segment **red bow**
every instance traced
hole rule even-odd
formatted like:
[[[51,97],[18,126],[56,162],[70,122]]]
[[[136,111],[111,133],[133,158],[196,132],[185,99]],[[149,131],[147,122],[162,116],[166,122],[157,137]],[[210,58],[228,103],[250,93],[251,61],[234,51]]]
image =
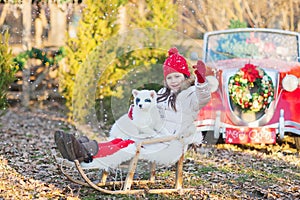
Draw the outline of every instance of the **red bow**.
[[[243,78],[248,80],[249,82],[253,82],[258,78],[262,78],[259,73],[259,71],[258,71],[256,66],[251,64],[246,64],[242,69],[241,67],[241,71],[245,72],[244,73]]]

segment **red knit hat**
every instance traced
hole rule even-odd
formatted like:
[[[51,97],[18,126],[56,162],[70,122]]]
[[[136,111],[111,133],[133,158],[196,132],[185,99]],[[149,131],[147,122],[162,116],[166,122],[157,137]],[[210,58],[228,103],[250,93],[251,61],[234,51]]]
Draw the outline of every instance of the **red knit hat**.
[[[164,77],[165,79],[167,75],[171,73],[178,72],[183,74],[189,77],[190,75],[189,68],[188,70],[188,65],[186,60],[183,56],[179,54],[178,50],[175,46],[168,51],[169,56],[165,61],[163,65]]]

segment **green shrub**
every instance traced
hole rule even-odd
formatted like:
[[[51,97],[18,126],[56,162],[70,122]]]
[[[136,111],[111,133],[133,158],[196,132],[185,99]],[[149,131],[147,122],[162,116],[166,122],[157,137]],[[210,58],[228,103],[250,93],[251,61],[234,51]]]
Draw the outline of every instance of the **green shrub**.
[[[8,105],[6,96],[9,86],[15,79],[15,73],[18,69],[17,65],[13,62],[13,57],[11,49],[9,47],[9,35],[7,31],[3,36],[1,33],[0,38],[0,86],[0,114],[3,114]]]
[[[82,123],[94,123],[96,118],[96,123],[104,121],[109,125],[122,113],[126,112],[129,104],[127,94],[131,94],[130,90],[138,85],[130,84],[131,77],[140,74],[140,82],[148,82],[155,79],[155,83],[162,83],[162,64],[167,55],[167,49],[174,45],[174,41],[178,42],[178,39],[166,34],[170,30],[176,29],[177,18],[176,13],[177,6],[168,0],[162,1],[157,0],[153,1],[146,1],[145,15],[139,16],[139,11],[137,6],[131,6],[128,10],[131,18],[127,20],[131,29],[128,32],[117,34],[119,30],[118,25],[118,11],[120,6],[128,6],[124,0],[121,4],[120,1],[111,0],[110,3],[98,1],[85,1],[86,6],[80,19],[76,38],[69,38],[67,42],[66,51],[67,49],[66,68],[60,70],[60,91],[66,99],[66,105],[70,111],[70,116],[75,122]],[[151,72],[156,67],[160,72]],[[126,101],[124,107],[123,100]],[[153,74],[150,78],[149,73]]]
[[[83,9],[81,17],[78,24],[76,36],[75,38],[68,38],[67,43],[65,47],[67,56],[65,60],[66,62],[66,68],[59,68],[60,77],[60,81],[59,90],[60,92],[66,100],[66,105],[69,110],[69,116],[73,118],[73,96],[75,83],[77,74],[81,67],[82,63],[84,63],[87,57],[96,47],[101,45],[104,41],[113,36],[118,32],[119,28],[117,23],[118,13],[118,9],[124,2],[119,0],[101,1],[85,0],[85,8]],[[93,71],[89,71],[90,77],[86,78],[93,80]],[[97,62],[97,57],[103,57],[100,53],[99,55],[95,55],[95,62]],[[79,113],[80,115],[86,115],[83,113]],[[82,89],[85,89],[84,85]],[[76,98],[81,98],[77,96]],[[77,118],[81,118],[80,116]],[[84,71],[84,65],[83,68]]]

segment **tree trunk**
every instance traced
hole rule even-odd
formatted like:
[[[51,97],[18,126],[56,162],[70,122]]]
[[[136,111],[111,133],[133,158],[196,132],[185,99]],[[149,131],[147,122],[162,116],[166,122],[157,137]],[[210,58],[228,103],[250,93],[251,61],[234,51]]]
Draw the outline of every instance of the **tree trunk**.
[[[48,26],[48,25],[45,12],[39,1],[38,6],[38,16],[35,20],[35,47],[37,48],[41,48],[43,43],[42,36],[44,28],[47,28]]]
[[[3,9],[0,16],[0,26],[2,26],[4,22],[8,11],[9,5],[9,3],[5,3],[3,6]]]
[[[24,67],[22,74],[22,99],[21,97],[22,104],[25,108],[29,108],[30,98],[30,92],[31,94],[30,87],[30,75],[31,59],[28,59],[26,65]]]
[[[42,40],[43,26],[41,18],[36,18],[35,23],[35,47],[37,48],[41,48],[42,46]]]
[[[50,27],[48,43],[53,46],[63,46],[65,43],[65,36],[67,28],[67,22],[66,18],[67,12],[67,4],[65,3],[58,4],[51,1],[49,1],[50,15]]]
[[[31,27],[32,23],[31,8],[32,10],[31,0],[24,0],[22,6],[23,4],[22,14],[23,32],[22,45],[24,50],[31,50]],[[25,108],[29,108],[30,94],[29,80],[30,78],[30,59],[29,59],[23,70],[23,79],[22,92],[23,90],[22,99],[22,104]]]
[[[22,6],[23,4],[22,14],[23,32],[23,36],[22,43],[24,50],[31,50],[31,29],[32,21],[31,8],[32,10],[31,0],[24,0]]]
[[[119,32],[122,33],[127,31],[127,20],[128,22],[127,15],[126,6],[123,6],[119,8],[119,19],[118,19],[120,26]]]

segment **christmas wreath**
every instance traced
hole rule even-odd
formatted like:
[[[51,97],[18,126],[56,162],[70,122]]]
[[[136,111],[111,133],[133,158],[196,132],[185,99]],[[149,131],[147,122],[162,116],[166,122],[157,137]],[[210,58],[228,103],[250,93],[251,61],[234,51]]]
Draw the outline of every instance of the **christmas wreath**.
[[[267,108],[268,108],[274,97],[274,87],[272,81],[272,79],[268,76],[264,70],[252,64],[245,64],[245,66],[240,69],[237,73],[230,77],[228,86],[230,98],[234,105],[235,105],[239,108],[244,112],[250,111],[254,112],[258,112]]]

